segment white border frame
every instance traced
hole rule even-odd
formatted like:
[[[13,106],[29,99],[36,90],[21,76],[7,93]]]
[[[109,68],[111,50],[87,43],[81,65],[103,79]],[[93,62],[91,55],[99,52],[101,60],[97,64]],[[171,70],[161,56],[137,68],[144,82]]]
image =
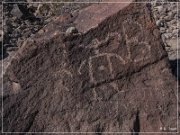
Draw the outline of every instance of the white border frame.
[[[2,117],[1,115],[2,120],[1,127],[2,125],[1,133],[12,134],[25,134],[23,133],[30,134],[36,134],[34,133],[41,134],[60,134],[58,133],[65,134],[78,134],[76,133],[83,134],[99,133],[112,134],[132,134],[132,132],[7,132],[3,132],[3,76],[2,78],[2,111]],[[2,0],[2,32],[2,59],[3,57],[3,26],[4,22],[3,17],[3,5],[6,3],[10,3],[14,4],[19,3],[31,3],[42,4],[40,3],[46,4],[44,3],[49,4],[66,3],[78,3],[76,4],[83,3],[115,3],[130,3],[128,2],[96,2],[5,2]],[[177,80],[177,132],[133,132],[135,134],[154,134],[152,133],[161,134],[175,134],[179,133],[179,104],[179,93],[178,95],[179,89],[179,83]],[[176,3],[177,5],[177,28],[179,28],[179,20],[178,22],[179,11],[178,13],[179,5],[180,1],[176,2],[162,2],[165,3]],[[179,53],[177,48],[177,75],[179,75],[179,66],[178,55]],[[178,49],[179,37],[178,39],[179,33],[177,33],[177,47]],[[134,3],[152,3],[147,1],[148,2],[131,2]],[[2,75],[3,73],[3,58],[2,60]],[[160,1],[159,3],[161,3]]]

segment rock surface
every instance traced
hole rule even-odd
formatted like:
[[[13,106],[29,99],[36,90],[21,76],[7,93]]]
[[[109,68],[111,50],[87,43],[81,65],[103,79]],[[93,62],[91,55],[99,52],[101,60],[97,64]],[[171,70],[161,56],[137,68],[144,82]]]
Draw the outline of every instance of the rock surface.
[[[24,8],[29,11],[39,19],[33,22],[22,17],[17,19],[18,14],[12,14],[14,10],[18,10],[18,6],[15,4],[4,4],[4,13],[3,11],[4,19],[4,38],[3,47],[4,51],[2,56],[4,68],[0,66],[1,71],[3,69],[3,73],[5,73],[8,66],[17,50],[23,43],[27,38],[30,38],[36,33],[44,26],[51,21],[52,17],[65,13],[71,13],[74,17],[78,13],[81,8],[91,5],[87,2],[101,2],[102,0],[65,0],[19,0],[29,3],[24,4]],[[177,52],[177,49],[179,50],[179,45],[177,45],[177,32],[179,29],[177,26],[177,21],[179,18],[176,11],[177,11],[177,0],[145,0],[151,3],[152,7],[153,15],[157,23],[161,21],[163,25],[159,27],[164,44],[168,53],[169,58],[172,64],[171,65],[172,70],[175,71],[174,74],[179,80],[180,78],[177,72],[177,68],[178,60],[180,57]],[[31,3],[34,2],[64,2],[62,1],[71,2],[85,2],[83,3],[47,3]],[[6,2],[10,2],[15,0],[5,0]],[[178,49],[174,48],[175,45]],[[2,73],[0,73],[0,76],[2,76]],[[21,14],[23,13],[18,13]],[[1,62],[2,64],[2,59]]]
[[[94,4],[89,7],[81,10],[77,16],[66,14],[53,19],[52,23],[46,26],[42,29],[32,38],[26,41],[18,51],[7,70],[4,76],[4,94],[3,101],[4,105],[3,120],[3,131],[8,132],[132,132],[176,132],[177,128],[177,83],[169,68],[168,58],[158,29],[151,15],[148,4],[137,4],[131,3],[126,5],[116,4]],[[77,28],[78,32],[66,35],[66,30],[71,27]],[[115,12],[104,13],[107,9],[111,9],[116,6]],[[87,25],[90,13],[93,22]],[[89,26],[87,27],[80,27],[81,26]]]

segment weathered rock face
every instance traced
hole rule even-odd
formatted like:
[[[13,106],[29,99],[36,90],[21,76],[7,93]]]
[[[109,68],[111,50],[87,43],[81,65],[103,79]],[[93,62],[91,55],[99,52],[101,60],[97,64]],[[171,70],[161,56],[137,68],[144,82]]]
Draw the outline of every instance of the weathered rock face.
[[[19,132],[120,132],[160,132],[163,130],[166,132],[172,132],[177,130],[177,87],[176,82],[170,71],[166,53],[162,45],[159,32],[152,17],[151,17],[148,5],[144,4],[127,3],[125,4],[94,4],[80,11],[78,15],[73,17],[69,14],[55,18],[53,22],[45,27],[32,39],[27,41],[18,52],[8,69],[4,79],[4,96],[3,100],[4,104],[3,127],[4,131]],[[66,32],[69,27],[75,27],[79,32],[72,33],[67,35]]]

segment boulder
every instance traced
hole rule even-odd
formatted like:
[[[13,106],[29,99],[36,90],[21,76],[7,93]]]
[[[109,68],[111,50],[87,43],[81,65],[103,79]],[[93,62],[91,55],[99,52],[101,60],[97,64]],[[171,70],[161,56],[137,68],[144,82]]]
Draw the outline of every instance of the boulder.
[[[112,3],[94,4],[81,10],[77,16],[66,14],[55,18],[32,38],[27,40],[18,51],[7,70],[4,76],[3,111],[3,132],[79,132],[95,134],[105,132],[129,132],[133,134],[137,132],[177,132],[177,83],[176,79],[171,72],[166,52],[158,29],[153,18],[148,4],[142,3],[130,3]],[[67,30],[72,27],[78,31],[66,34]]]

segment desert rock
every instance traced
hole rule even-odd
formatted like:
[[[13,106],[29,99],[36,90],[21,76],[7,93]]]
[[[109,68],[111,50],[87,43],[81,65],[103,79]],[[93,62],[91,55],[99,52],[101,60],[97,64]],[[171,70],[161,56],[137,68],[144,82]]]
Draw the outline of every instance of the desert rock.
[[[177,128],[177,83],[169,68],[169,64],[167,54],[162,44],[160,33],[153,18],[152,18],[148,4],[131,3],[130,0],[127,4],[93,4],[79,12],[77,18],[67,14],[60,16],[47,25],[24,45],[19,49],[16,55],[13,59],[4,76],[5,89],[3,100],[4,105],[3,120],[3,128],[5,132],[132,132],[176,132]],[[66,37],[66,30],[70,27],[76,27],[81,34],[73,34]],[[18,90],[14,92],[13,88]],[[110,12],[103,12],[108,10]]]

